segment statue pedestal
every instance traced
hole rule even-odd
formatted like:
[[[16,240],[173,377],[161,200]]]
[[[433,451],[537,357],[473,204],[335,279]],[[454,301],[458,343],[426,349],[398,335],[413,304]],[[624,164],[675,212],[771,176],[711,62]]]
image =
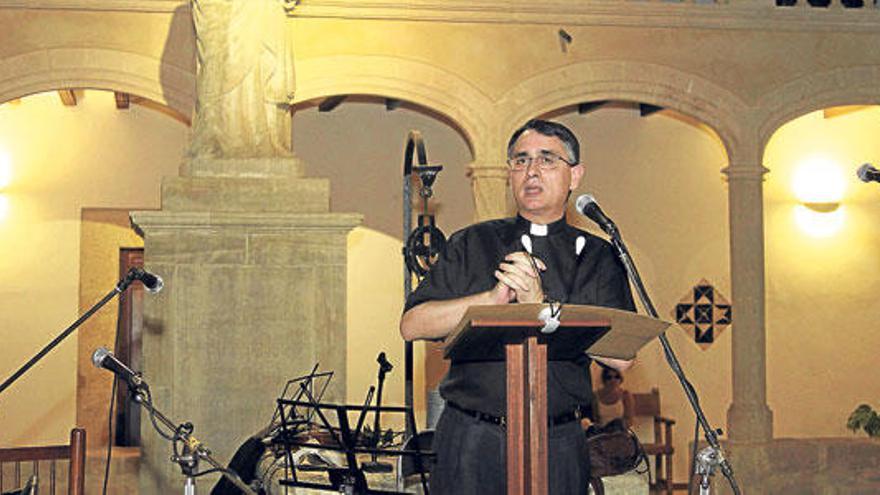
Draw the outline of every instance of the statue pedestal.
[[[175,421],[192,421],[195,433],[225,465],[242,441],[270,422],[277,397],[288,379],[308,372],[316,363],[336,373],[325,399],[344,401],[346,377],[346,236],[361,221],[361,214],[329,214],[329,182],[324,179],[203,177],[168,177],[162,187],[162,210],[131,212],[132,222],[144,237],[146,268],[162,276],[166,284],[163,292],[145,299],[143,336],[144,376],[151,386],[155,405]],[[147,418],[142,419],[143,452],[140,481],[142,495],[172,493],[181,490],[183,478],[177,465],[169,461],[170,445],[153,431]],[[213,478],[200,481],[208,492]]]

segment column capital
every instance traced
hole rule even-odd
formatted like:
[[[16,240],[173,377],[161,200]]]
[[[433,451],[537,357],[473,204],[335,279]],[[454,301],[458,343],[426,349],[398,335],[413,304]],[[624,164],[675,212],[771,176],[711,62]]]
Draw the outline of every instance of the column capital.
[[[733,181],[763,181],[765,175],[771,171],[759,163],[737,162],[732,162],[720,171],[725,175],[728,182]]]
[[[508,166],[499,166],[495,165],[489,166],[481,166],[473,163],[467,167],[468,175],[471,179],[492,178],[502,178],[507,180],[509,172]]]
[[[507,191],[508,187],[508,168],[504,166],[493,165],[485,166],[478,165],[479,162],[474,162],[468,168],[468,174],[471,179],[475,205],[475,221],[482,221],[497,218],[502,218],[508,215]]]

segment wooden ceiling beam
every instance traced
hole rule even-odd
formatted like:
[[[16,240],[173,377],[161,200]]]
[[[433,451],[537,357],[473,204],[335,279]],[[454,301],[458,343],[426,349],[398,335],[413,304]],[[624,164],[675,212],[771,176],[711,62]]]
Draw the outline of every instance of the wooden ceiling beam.
[[[325,99],[319,104],[318,109],[319,112],[329,112],[333,110],[341,104],[347,97],[347,95],[335,95],[337,96],[332,96]]]
[[[869,105],[845,105],[843,106],[839,106],[827,108],[823,110],[823,117],[827,119],[849,114],[869,108]]]
[[[130,109],[131,99],[129,93],[119,92],[114,92],[116,108],[120,110]]]
[[[639,103],[640,116],[646,117],[652,114],[660,111],[664,109],[664,107],[643,103]]]
[[[71,107],[77,105],[77,98],[73,89],[69,89],[58,90],[59,96],[63,105]]]
[[[599,101],[585,102],[581,103],[577,105],[578,114],[586,114],[604,105],[609,102],[606,100],[597,100]]]

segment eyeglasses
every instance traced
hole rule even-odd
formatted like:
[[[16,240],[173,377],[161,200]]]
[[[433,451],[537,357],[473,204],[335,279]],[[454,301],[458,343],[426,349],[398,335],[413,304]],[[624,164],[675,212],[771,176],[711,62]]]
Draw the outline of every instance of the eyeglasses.
[[[545,151],[533,157],[525,154],[519,155],[508,159],[507,164],[512,171],[519,172],[523,171],[533,164],[543,171],[547,171],[552,170],[558,167],[560,163],[572,164],[557,154],[551,152]]]

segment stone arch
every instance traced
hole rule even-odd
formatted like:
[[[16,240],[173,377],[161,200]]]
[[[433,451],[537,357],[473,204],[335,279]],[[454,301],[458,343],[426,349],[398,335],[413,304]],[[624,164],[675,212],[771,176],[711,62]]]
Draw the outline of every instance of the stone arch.
[[[444,116],[461,131],[475,157],[480,153],[478,144],[483,136],[487,135],[491,121],[487,119],[494,110],[490,98],[471,83],[452,73],[431,65],[399,58],[379,56],[331,56],[297,61],[297,78],[296,101],[300,102],[338,94],[363,94],[398,98],[412,102]]]
[[[731,92],[698,76],[668,67],[645,63],[621,61],[617,62],[583,62],[540,74],[525,80],[503,95],[499,103],[500,108],[513,109],[503,118],[504,128],[507,135],[528,119],[557,109],[587,101],[610,100],[622,100],[642,102],[674,109],[707,124],[717,133],[730,157],[741,139],[742,116],[747,115],[747,108],[744,102]]]
[[[162,104],[187,117],[192,114],[195,98],[195,73],[166,63],[159,59],[133,53],[103,48],[71,48],[65,47],[33,51],[16,55],[0,60],[0,102],[32,94],[64,88],[83,88],[113,90],[135,94]]]
[[[858,104],[880,104],[880,85],[876,84],[880,76],[880,66],[863,66],[865,67],[845,68],[815,73],[785,83],[760,99],[758,105],[762,110],[763,117],[760,121],[759,131],[760,149],[764,149],[772,136],[782,125],[802,115],[818,110],[834,106]]]

